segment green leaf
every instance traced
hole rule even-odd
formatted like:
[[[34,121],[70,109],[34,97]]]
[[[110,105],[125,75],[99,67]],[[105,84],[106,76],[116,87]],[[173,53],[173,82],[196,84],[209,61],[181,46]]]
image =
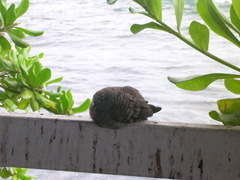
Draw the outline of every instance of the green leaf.
[[[239,19],[240,19],[240,0],[232,0],[232,4]]]
[[[107,0],[107,3],[110,5],[112,5],[116,2],[118,1],[116,0]]]
[[[230,15],[231,21],[238,30],[240,30],[240,19],[237,15],[235,9],[234,10],[233,5],[231,5],[230,10]]]
[[[3,106],[6,110],[10,112],[14,112],[15,111],[17,107],[12,100],[8,99],[5,99],[3,102]]]
[[[14,172],[18,174],[27,174],[25,173],[29,170],[26,168],[19,168],[13,167]]]
[[[199,46],[202,50],[206,51],[208,50],[209,40],[209,28],[208,30],[207,26],[203,25],[200,23],[196,21],[193,21],[190,25],[189,29],[189,33],[191,37],[197,46]]]
[[[28,99],[32,98],[33,94],[34,93],[30,90],[28,89],[23,89],[21,93],[20,92],[20,96],[24,99]]]
[[[130,7],[129,10],[131,13],[136,13],[145,15],[156,20],[157,20],[156,14],[155,16],[154,13],[152,10],[151,4],[153,4],[156,2],[150,2],[147,0],[132,0],[141,6],[142,7],[143,7],[146,12],[138,12],[134,10],[134,9]],[[157,0],[150,0],[153,1],[159,1]],[[150,5],[149,7],[149,3],[151,3]],[[161,8],[160,9],[161,11]]]
[[[156,19],[156,20],[161,21],[162,19],[162,0],[143,0],[144,4],[147,8],[147,12],[151,13]]]
[[[7,170],[6,168],[0,172],[0,176],[1,178],[6,179],[10,177],[12,175],[10,170]]]
[[[216,8],[215,11],[215,12],[219,13],[217,15],[222,19],[225,24],[233,30],[240,35],[240,31],[230,22],[229,18],[226,17],[217,7],[218,6],[213,6]]]
[[[61,78],[57,78],[52,80],[45,83],[47,87],[49,84],[57,83],[61,81],[62,81],[63,77],[59,77]]]
[[[62,86],[58,86],[57,91],[59,93],[63,92],[62,91]]]
[[[225,87],[230,91],[235,94],[240,94],[240,80],[235,80],[237,79],[228,78],[230,79],[225,79],[224,82]]]
[[[41,70],[37,75],[36,84],[40,85],[44,83],[50,79],[51,77],[51,70],[49,68],[45,68]]]
[[[32,65],[31,69],[32,68],[35,70],[33,70],[36,75],[42,70],[42,65],[39,61],[35,61]]]
[[[135,10],[134,8],[130,7],[129,8],[130,13],[135,14],[141,14],[151,18],[153,17],[147,13],[148,12],[142,11],[140,12]]]
[[[216,111],[210,111],[209,114],[209,116],[213,119],[217,121],[222,122],[222,120],[219,116],[218,112]]]
[[[17,27],[14,28],[17,29],[25,33],[26,34],[30,35],[31,36],[40,36],[45,32],[43,31],[38,31],[28,30],[23,28]]]
[[[229,18],[226,17],[217,7],[218,6],[214,6],[215,8],[215,12],[217,12],[219,17],[223,20],[223,22],[233,30],[239,34],[240,36],[240,31],[230,22]]]
[[[18,109],[24,110],[28,107],[30,103],[30,99],[21,99],[21,100],[18,106]]]
[[[7,39],[3,36],[0,36],[0,45],[3,51],[10,51],[11,49],[11,45]]]
[[[173,0],[174,7],[175,11],[176,20],[177,24],[177,28],[180,33],[180,28],[183,14],[184,6],[184,0]]]
[[[73,109],[73,113],[80,113],[86,111],[88,109],[89,109],[91,102],[91,100],[89,99],[87,99],[83,102],[84,103],[79,106],[74,108]]]
[[[214,74],[210,74],[199,76],[194,76],[182,78],[178,78],[168,77],[168,80],[173,83],[177,86],[182,89],[193,91],[197,91],[202,90],[206,88],[213,82],[219,79],[235,78],[239,78],[240,76],[240,75],[231,74],[227,74],[215,73]]]
[[[72,109],[72,108],[74,104],[73,96],[72,95],[71,90],[70,88],[67,92],[67,97],[69,101],[69,104],[68,109]]]
[[[4,19],[3,19],[2,13],[1,13],[2,11],[0,10],[0,27],[4,27]],[[1,7],[1,5],[0,6]],[[1,8],[0,9],[1,9]]]
[[[240,42],[233,34],[228,28],[225,23],[222,17],[215,6],[211,0],[198,0],[197,5],[197,10],[199,14],[201,17],[210,28],[217,34],[227,39],[239,47],[240,47]]]
[[[29,77],[28,72],[25,62],[19,62],[19,65],[22,76],[26,79],[28,79],[28,75]],[[20,58],[19,57],[19,59],[20,59]]]
[[[147,12],[146,11],[142,11],[140,12],[131,7],[129,7],[129,9],[130,13],[135,14],[141,14],[146,16],[150,18],[153,18],[153,16]]]
[[[33,111],[33,112],[38,111],[40,110],[40,106],[37,100],[36,101],[35,93],[33,97],[32,95],[32,98],[30,100],[30,105]]]
[[[17,37],[21,39],[25,38],[25,36],[23,32],[17,29],[9,29],[8,32],[9,32]]]
[[[42,92],[49,96],[54,97],[59,97],[63,94],[61,93],[50,91],[45,91],[43,90]]]
[[[6,27],[13,24],[16,19],[15,6],[15,4],[11,4],[11,5],[6,11],[3,15],[4,22],[4,26]]]
[[[17,91],[20,86],[21,88],[21,84],[20,84],[15,80],[17,79],[11,78],[7,78],[9,79],[4,79],[2,83],[3,84],[9,88],[9,89],[13,89],[13,90]]]
[[[22,56],[22,59],[28,59],[29,58],[28,55],[29,54],[31,50],[31,46],[29,46],[26,48],[22,48],[18,46],[15,46],[15,48],[19,54],[18,56]]]
[[[19,180],[16,174],[13,175],[11,180]]]
[[[69,100],[68,100],[66,91],[62,91],[63,94],[62,95],[60,98],[60,99],[62,103],[60,104],[62,104],[63,112],[66,112],[68,110],[69,104]]]
[[[12,63],[11,62],[6,60],[0,55],[0,66],[6,70],[11,71],[15,71],[15,70]]]
[[[0,100],[3,100],[8,98],[8,96],[5,92],[0,90]]]
[[[28,57],[28,53],[25,54],[26,59],[28,59],[28,64],[29,62],[28,66],[32,66],[32,64],[36,63],[34,62],[39,62],[39,61],[44,55],[44,53],[41,53],[38,55],[30,57]],[[30,45],[29,47],[25,48],[24,49],[24,50],[29,48],[30,47],[31,47]]]
[[[8,0],[0,0],[0,10],[1,14],[4,14],[6,12],[7,6],[7,2],[6,1]]]
[[[0,0],[0,4],[4,6],[6,9],[7,7],[7,0]]]
[[[74,101],[72,97],[71,89],[70,89],[66,92],[67,91],[62,91],[62,96],[60,97],[60,101],[58,103],[58,107],[59,109],[62,113],[63,114],[71,115],[72,113],[72,107],[74,103]]]
[[[240,114],[239,112],[232,114],[227,114],[219,113],[215,111],[211,111],[210,113],[209,111],[209,116],[213,119],[221,122],[225,125],[230,125],[239,126],[240,124]]]
[[[8,55],[9,58],[12,63],[15,67],[19,69],[18,58],[15,51],[14,52],[13,50],[9,52]]]
[[[240,98],[237,98],[233,99],[222,99],[217,101],[218,107],[221,113],[228,114],[232,114],[236,113],[240,111]]]
[[[21,16],[28,10],[29,6],[29,0],[22,0],[18,7],[16,9],[16,18],[17,18]]]
[[[57,113],[60,114],[64,114],[64,112],[63,103],[61,99],[57,99],[56,103],[57,101]]]
[[[38,85],[36,81],[37,78],[35,70],[35,66],[31,66],[33,67],[29,68],[28,73],[28,77],[27,75],[26,80],[30,86],[35,87]]]
[[[34,92],[35,97],[38,102],[38,104],[42,106],[43,107],[50,108],[51,104],[50,104],[48,99],[47,99],[37,92]]]
[[[8,32],[8,34],[12,40],[15,44],[16,45],[22,48],[25,48],[29,46],[29,44],[23,41],[19,38],[10,32]]]
[[[136,34],[143,30],[147,28],[155,29],[157,30],[166,31],[165,28],[158,24],[154,22],[148,22],[150,23],[142,24],[143,25],[137,24],[133,24],[130,29],[133,34]]]
[[[35,61],[34,63],[29,65],[30,67],[28,71],[28,77],[27,75],[26,79],[32,87],[35,87],[39,85],[39,81],[38,83],[37,77],[40,72],[42,68],[42,66],[40,62],[39,61]]]

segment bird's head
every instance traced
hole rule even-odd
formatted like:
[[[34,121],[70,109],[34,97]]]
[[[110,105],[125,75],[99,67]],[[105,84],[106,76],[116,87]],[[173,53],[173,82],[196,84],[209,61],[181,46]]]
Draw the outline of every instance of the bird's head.
[[[111,101],[109,100],[111,100],[110,95],[108,92],[102,91],[100,91],[96,93],[93,97],[91,105],[91,108],[94,108],[98,110],[104,111],[108,109]]]

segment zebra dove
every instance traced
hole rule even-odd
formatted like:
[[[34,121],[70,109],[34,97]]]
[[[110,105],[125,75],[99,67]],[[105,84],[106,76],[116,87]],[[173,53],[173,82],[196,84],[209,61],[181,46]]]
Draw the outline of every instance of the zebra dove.
[[[102,89],[95,93],[90,108],[90,115],[96,125],[103,127],[109,128],[116,129],[120,128],[124,126],[128,123],[147,120],[147,118],[151,116],[155,113],[161,110],[161,107],[155,106],[147,102],[139,92],[138,90],[132,87],[128,86],[122,87],[107,87]]]

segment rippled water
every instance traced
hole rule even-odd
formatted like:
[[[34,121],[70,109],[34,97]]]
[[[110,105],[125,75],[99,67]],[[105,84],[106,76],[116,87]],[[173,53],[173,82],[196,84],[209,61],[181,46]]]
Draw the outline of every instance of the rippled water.
[[[139,34],[134,35],[128,30],[132,23],[143,23],[148,22],[148,19],[140,15],[133,15],[128,12],[128,6],[136,7],[136,5],[126,0],[119,1],[116,5],[112,6],[106,4],[105,0],[97,1],[89,1],[85,0],[77,1],[70,1],[60,0],[56,1],[44,0],[34,0],[28,13],[23,20],[27,20],[22,25],[30,28],[44,30],[46,33],[41,37],[28,39],[33,46],[33,54],[43,52],[46,54],[41,63],[53,69],[54,77],[61,76],[65,76],[61,85],[66,88],[72,88],[73,93],[77,104],[81,103],[85,98],[90,97],[98,90],[107,86],[116,86],[130,85],[139,89],[149,102],[162,106],[163,108],[162,112],[155,115],[151,120],[166,121],[195,122],[193,123],[216,123],[208,117],[208,111],[216,108],[215,101],[218,99],[226,96],[221,83],[216,83],[207,90],[200,92],[190,92],[181,90],[177,88],[167,80],[167,76],[184,76],[216,72],[226,72],[228,69],[197,52],[167,33],[151,30],[147,30]],[[238,49],[221,39],[212,39],[211,51],[215,52],[221,57],[226,58],[232,61],[239,59]],[[195,1],[186,1],[185,12],[186,16],[183,19],[183,32],[187,32],[187,27],[191,20],[199,19],[195,11]],[[174,12],[170,0],[162,2],[164,10],[163,15],[164,21],[171,25],[175,26]]]
[[[151,30],[146,30],[134,36],[129,29],[132,24],[150,22],[145,16],[129,14],[128,9],[129,6],[139,8],[129,0],[121,0],[116,4],[112,6],[108,5],[105,0],[92,1],[86,0],[71,1],[61,0],[34,0],[31,4],[29,11],[21,20],[24,21],[22,25],[30,29],[43,30],[46,32],[42,37],[27,39],[33,46],[32,54],[44,52],[46,56],[42,59],[42,63],[52,69],[54,77],[64,76],[64,80],[61,84],[65,89],[72,88],[76,103],[79,104],[87,98],[92,96],[97,90],[107,86],[117,86],[130,85],[136,87],[149,102],[163,107],[162,111],[149,119],[156,121],[171,121],[195,123],[218,123],[208,118],[208,112],[213,109],[217,109],[215,102],[218,99],[233,96],[223,88],[221,81],[215,83],[206,90],[199,92],[192,92],[180,90],[167,80],[167,76],[184,76],[217,72],[231,73],[234,72],[215,62],[192,49],[169,34],[163,32]],[[213,33],[212,35],[210,51],[223,58],[240,66],[239,55],[239,49],[222,39],[216,39]],[[114,179],[110,176],[98,176],[75,173],[72,176],[67,173],[56,172],[52,174],[48,171],[37,171],[40,180],[45,179],[86,179],[94,177],[94,179]],[[186,0],[185,15],[183,18],[182,31],[186,35],[188,26],[192,20],[200,20],[195,10],[195,0]],[[175,25],[174,11],[170,0],[163,0],[163,16],[164,22],[174,27]],[[227,13],[227,9],[228,3],[223,0],[219,5],[223,11]],[[89,115],[87,112],[82,115]]]

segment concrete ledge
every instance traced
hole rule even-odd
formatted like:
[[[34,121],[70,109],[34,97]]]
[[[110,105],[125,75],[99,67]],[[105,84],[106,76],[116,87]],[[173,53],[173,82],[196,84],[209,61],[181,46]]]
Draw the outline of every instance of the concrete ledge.
[[[57,116],[1,113],[0,118],[0,166],[24,167],[33,168],[97,173],[153,177],[176,178],[187,180],[235,180],[240,179],[240,127],[227,127],[219,125],[205,125],[193,124],[145,122],[131,124],[123,129],[115,130],[97,127],[86,117],[79,117]]]

